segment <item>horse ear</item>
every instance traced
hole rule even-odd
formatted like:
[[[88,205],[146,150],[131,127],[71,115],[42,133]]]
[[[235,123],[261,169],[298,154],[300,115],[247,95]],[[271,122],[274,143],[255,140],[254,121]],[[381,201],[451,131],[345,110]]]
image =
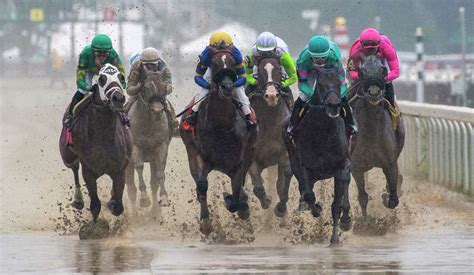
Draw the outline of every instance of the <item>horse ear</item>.
[[[99,77],[98,82],[101,87],[103,87],[107,82],[107,76],[103,74]]]

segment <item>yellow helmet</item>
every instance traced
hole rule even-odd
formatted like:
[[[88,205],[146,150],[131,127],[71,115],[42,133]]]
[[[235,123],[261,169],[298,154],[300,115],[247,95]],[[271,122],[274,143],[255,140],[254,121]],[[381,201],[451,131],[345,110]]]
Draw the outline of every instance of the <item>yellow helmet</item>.
[[[229,34],[225,32],[220,31],[218,32],[214,32],[211,36],[209,41],[209,45],[214,46],[221,45],[228,46],[232,45],[232,38]]]

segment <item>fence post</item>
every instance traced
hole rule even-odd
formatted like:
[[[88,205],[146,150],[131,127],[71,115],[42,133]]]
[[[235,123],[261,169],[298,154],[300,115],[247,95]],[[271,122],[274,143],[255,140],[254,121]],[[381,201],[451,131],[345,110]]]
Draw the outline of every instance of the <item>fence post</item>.
[[[423,34],[422,29],[423,28],[420,27],[416,28],[416,43],[415,48],[417,56],[417,73],[416,98],[416,102],[423,103],[424,101],[424,62],[423,57],[424,53]]]

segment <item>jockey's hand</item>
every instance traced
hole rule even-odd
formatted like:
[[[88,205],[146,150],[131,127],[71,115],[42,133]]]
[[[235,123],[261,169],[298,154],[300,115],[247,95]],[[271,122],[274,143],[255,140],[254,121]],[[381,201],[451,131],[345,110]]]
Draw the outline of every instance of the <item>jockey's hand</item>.
[[[96,92],[98,88],[98,84],[97,83],[93,85],[92,84],[90,91],[90,92],[95,93]]]

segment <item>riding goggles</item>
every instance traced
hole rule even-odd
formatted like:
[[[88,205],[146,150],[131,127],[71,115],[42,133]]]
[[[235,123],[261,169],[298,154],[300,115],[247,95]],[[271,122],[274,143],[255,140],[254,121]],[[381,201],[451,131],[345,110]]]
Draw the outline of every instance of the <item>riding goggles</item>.
[[[106,55],[107,53],[107,56],[110,52],[110,50],[94,50],[94,52],[99,54],[102,55]]]
[[[380,42],[381,41],[375,40],[365,40],[361,41],[361,43],[364,48],[377,48],[379,46]]]
[[[313,64],[314,63],[318,65],[325,65],[326,61],[326,57],[317,57],[319,58],[312,57]]]

